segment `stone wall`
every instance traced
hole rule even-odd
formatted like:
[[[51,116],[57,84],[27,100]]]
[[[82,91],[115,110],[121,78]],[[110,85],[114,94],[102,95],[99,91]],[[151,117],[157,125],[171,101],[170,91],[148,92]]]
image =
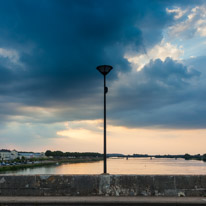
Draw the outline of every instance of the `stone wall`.
[[[185,196],[189,197],[194,196],[198,197],[201,196],[206,196],[206,175],[170,175],[172,176],[164,175],[30,175],[26,176],[20,175],[0,175],[0,196],[162,196],[166,197]]]

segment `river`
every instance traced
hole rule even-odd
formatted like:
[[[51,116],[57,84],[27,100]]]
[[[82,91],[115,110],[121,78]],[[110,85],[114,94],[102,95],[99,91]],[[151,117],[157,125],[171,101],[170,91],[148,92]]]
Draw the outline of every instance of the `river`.
[[[180,159],[158,158],[152,158],[154,159],[146,158],[130,158],[127,160],[124,158],[120,158],[114,159],[108,158],[107,163],[108,173],[113,174],[146,174],[150,175],[155,174],[165,175],[186,174],[206,174],[206,162],[195,160],[186,160],[179,158]],[[22,170],[4,172],[4,174],[18,174],[22,175],[41,174],[101,174],[103,171],[103,161],[97,161],[99,162],[81,163],[68,163],[54,166],[50,166],[34,168],[20,169]]]

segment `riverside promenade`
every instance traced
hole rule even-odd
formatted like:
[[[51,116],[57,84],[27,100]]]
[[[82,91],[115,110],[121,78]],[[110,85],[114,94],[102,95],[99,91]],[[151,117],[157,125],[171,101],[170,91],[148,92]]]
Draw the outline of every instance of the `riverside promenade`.
[[[97,205],[191,205],[206,205],[206,175],[26,175],[0,175],[0,206],[13,205],[25,205],[29,206],[38,205]]]

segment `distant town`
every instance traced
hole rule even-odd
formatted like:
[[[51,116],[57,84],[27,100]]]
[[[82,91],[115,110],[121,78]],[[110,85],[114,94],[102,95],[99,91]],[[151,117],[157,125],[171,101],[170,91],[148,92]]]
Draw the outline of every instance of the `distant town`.
[[[31,152],[24,152],[13,150],[1,149],[0,152],[0,160],[3,161],[9,161],[17,159],[24,159],[39,158],[43,158],[45,157],[45,153],[43,152],[39,153]]]
[[[44,153],[45,152],[31,152],[12,150],[4,149],[0,149],[0,171],[14,170],[27,168],[30,167],[34,167],[58,164],[70,162],[68,163],[92,162],[93,161],[98,161],[102,160],[102,154],[98,153],[85,152],[81,153],[77,152],[71,152],[73,153],[68,152],[64,153],[60,151],[56,151],[52,152],[53,151],[48,150]]]

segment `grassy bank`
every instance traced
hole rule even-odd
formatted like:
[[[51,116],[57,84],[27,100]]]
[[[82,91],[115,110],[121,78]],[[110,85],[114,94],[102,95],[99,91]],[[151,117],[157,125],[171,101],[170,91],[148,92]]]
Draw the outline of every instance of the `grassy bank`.
[[[16,165],[2,166],[0,168],[0,173],[2,173],[8,171],[14,171],[22,169],[31,168],[39,167],[50,166],[58,164],[71,163],[87,163],[91,162],[100,161],[103,159],[101,158],[89,158],[81,159],[76,158],[74,159],[62,159],[46,161],[42,161],[41,163],[27,164]]]

